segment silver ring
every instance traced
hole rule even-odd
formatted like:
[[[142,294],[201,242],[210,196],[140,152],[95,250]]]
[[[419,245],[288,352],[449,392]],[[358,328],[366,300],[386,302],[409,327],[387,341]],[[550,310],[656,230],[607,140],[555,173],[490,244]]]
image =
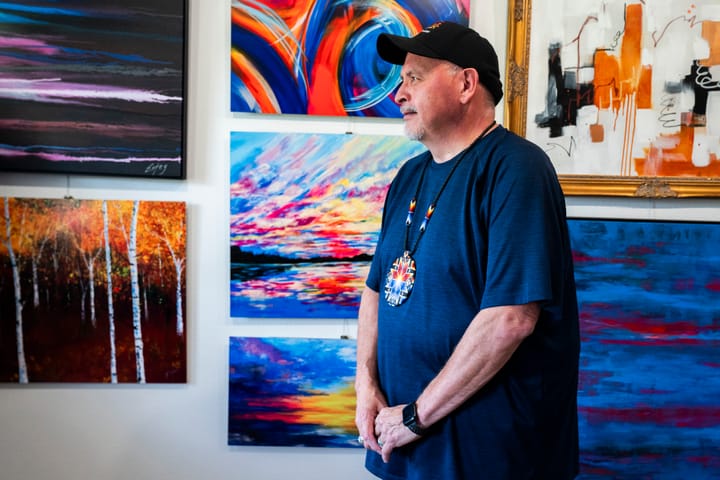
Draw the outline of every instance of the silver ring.
[[[361,444],[365,443],[364,442],[364,438],[362,436],[358,436],[357,441]]]
[[[385,443],[380,440],[377,441],[377,442],[380,447],[382,448],[384,444]]]

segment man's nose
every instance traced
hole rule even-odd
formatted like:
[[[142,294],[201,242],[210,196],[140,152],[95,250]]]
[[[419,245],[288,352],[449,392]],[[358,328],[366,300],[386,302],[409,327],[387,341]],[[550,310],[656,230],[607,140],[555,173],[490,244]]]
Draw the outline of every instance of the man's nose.
[[[407,101],[407,95],[406,90],[404,87],[404,83],[401,83],[397,89],[394,98],[395,103],[399,105]]]

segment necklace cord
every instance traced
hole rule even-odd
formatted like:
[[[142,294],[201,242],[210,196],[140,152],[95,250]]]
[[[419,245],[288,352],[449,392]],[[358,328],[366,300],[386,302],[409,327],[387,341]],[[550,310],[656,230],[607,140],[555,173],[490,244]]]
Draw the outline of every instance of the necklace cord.
[[[453,174],[462,161],[475,144],[484,138],[492,127],[497,123],[493,120],[481,133],[462,153],[459,159],[455,162],[436,195],[428,207],[426,214],[420,227],[418,235],[411,250],[408,250],[409,233],[416,205],[417,198],[419,194],[428,167],[432,161],[432,157],[428,158],[424,166],[413,197],[411,201],[406,220],[406,225],[404,243],[404,252],[411,256],[413,256],[418,246],[420,239],[425,231],[439,199]]]

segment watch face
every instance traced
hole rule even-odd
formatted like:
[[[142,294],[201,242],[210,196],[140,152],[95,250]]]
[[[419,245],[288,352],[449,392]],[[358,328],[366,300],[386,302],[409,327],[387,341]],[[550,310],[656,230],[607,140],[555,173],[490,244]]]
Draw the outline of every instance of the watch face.
[[[403,415],[403,424],[407,425],[415,422],[416,412],[416,407],[414,402],[405,406],[402,411]]]

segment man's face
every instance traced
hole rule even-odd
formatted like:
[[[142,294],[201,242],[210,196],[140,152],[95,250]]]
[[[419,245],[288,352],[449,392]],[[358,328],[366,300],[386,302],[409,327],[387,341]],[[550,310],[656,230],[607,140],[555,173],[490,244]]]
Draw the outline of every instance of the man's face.
[[[458,104],[457,97],[463,86],[462,69],[448,62],[408,53],[401,71],[402,83],[396,93],[395,100],[399,105],[405,124],[405,133],[409,138],[423,142],[430,141],[435,137],[442,134],[447,125],[452,124],[454,112]]]

